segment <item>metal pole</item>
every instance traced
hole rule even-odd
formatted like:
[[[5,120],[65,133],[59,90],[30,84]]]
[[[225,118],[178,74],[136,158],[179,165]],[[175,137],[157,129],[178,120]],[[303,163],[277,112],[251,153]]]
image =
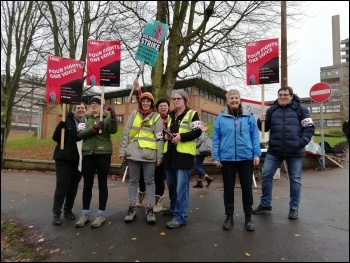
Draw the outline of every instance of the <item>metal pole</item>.
[[[322,154],[325,154],[324,139],[324,133],[323,116],[323,104],[321,101],[320,108],[320,121],[321,137],[321,144]],[[322,169],[325,169],[325,157],[323,156],[321,156],[322,164]]]
[[[41,139],[42,135],[42,124],[43,110],[43,106],[39,105],[38,123],[37,130],[37,139]]]

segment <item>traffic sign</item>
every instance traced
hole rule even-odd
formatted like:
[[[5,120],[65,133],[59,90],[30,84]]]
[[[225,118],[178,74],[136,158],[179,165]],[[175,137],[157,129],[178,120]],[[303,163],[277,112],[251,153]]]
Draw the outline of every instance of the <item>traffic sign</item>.
[[[309,93],[310,97],[314,102],[318,102],[321,103],[327,100],[331,97],[332,89],[331,91],[331,86],[328,84],[323,82],[319,82],[312,86]]]

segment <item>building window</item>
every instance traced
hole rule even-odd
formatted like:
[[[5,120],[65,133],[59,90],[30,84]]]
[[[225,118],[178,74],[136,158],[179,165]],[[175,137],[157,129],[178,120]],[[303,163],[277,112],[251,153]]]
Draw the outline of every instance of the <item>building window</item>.
[[[320,107],[311,107],[311,109],[310,113],[319,113],[320,111]]]
[[[201,97],[204,97],[203,90],[199,89],[198,95]]]
[[[214,123],[216,119],[217,115],[202,111],[202,121],[205,122],[209,122]]]
[[[117,115],[116,120],[117,118],[117,123],[120,124],[124,124],[124,115]]]
[[[121,105],[119,104],[123,104],[123,97],[120,97],[116,99],[116,104]]]
[[[341,97],[332,97],[327,101],[332,102],[337,102],[341,101]]]
[[[191,94],[192,90],[191,87],[188,87],[183,90],[190,96],[193,94]]]
[[[340,112],[340,105],[328,105],[330,106],[326,106],[326,112],[330,113],[333,112]]]
[[[340,127],[342,126],[341,121],[340,119],[330,119],[325,121],[326,125],[326,127]]]

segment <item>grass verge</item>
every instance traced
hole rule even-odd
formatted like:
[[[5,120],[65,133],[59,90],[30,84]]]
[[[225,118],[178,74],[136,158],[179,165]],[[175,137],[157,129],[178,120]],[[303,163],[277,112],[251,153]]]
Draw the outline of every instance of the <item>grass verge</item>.
[[[1,218],[1,262],[41,262],[45,260],[50,256],[48,250],[41,247],[37,244],[38,240],[37,239],[38,235],[36,234],[34,229],[30,229],[25,227],[19,222],[15,220],[11,219]]]

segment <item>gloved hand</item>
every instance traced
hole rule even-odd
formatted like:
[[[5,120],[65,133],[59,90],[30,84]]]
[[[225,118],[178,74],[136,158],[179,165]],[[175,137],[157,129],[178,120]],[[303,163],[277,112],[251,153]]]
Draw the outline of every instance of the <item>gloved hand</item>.
[[[98,124],[93,125],[92,129],[94,133],[96,133],[101,129],[102,131],[104,127],[104,123],[103,121],[99,121]]]
[[[109,105],[107,108],[108,111],[110,111],[110,115],[111,119],[116,119],[116,113],[113,105]]]
[[[66,126],[65,122],[61,120],[58,125],[57,128],[62,129],[62,128],[66,128]]]

